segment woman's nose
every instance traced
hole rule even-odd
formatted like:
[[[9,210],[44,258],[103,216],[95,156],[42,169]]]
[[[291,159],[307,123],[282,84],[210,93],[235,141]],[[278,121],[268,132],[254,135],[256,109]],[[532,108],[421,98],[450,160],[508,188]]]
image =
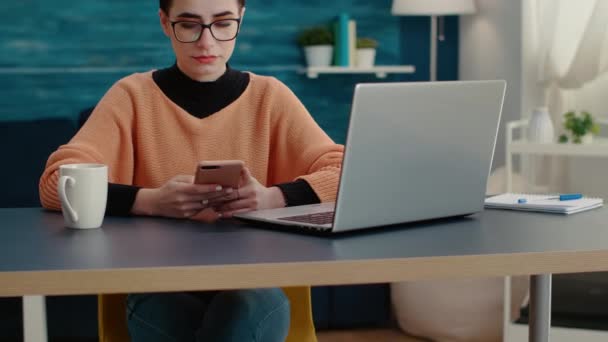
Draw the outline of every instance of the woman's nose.
[[[203,31],[201,32],[201,36],[197,42],[197,46],[198,45],[202,47],[207,47],[214,44],[215,43],[215,39],[211,33],[211,30],[208,28],[203,28]]]

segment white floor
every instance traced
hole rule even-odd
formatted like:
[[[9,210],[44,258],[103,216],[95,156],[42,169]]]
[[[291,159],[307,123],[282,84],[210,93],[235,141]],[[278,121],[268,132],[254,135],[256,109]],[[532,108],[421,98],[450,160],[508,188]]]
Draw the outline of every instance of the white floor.
[[[587,342],[604,342],[608,340],[608,331],[600,331],[577,329],[552,327],[550,333],[550,342],[570,342],[574,341]],[[528,340],[528,325],[518,324],[510,324],[506,329],[504,342],[519,342]]]

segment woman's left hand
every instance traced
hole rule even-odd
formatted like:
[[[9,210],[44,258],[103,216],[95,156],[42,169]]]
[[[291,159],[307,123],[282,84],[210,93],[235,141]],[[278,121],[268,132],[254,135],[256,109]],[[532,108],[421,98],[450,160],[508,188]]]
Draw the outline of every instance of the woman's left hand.
[[[237,192],[237,199],[225,203],[214,209],[224,217],[232,217],[234,214],[256,210],[285,207],[286,203],[282,191],[277,187],[272,187],[268,188],[261,184],[253,177],[248,169],[245,167],[241,173],[241,186],[233,191]]]

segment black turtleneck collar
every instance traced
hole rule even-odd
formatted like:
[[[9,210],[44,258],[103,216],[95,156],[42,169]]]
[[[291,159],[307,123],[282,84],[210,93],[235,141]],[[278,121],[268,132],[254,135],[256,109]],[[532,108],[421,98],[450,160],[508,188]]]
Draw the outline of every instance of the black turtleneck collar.
[[[153,73],[153,79],[166,96],[175,103],[193,116],[200,118],[204,118],[217,112],[226,107],[240,97],[247,87],[250,79],[249,74],[232,69],[227,64],[227,69],[225,73],[215,81],[207,82],[200,82],[193,80],[186,75],[174,64],[173,66],[165,69],[158,70]]]

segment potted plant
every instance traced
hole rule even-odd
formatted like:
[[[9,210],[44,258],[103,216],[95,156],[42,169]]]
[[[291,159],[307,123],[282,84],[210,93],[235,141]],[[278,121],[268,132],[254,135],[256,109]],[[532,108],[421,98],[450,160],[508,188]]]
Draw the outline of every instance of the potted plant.
[[[371,38],[362,37],[357,39],[356,45],[357,49],[356,61],[357,67],[362,68],[370,68],[374,66],[376,53],[376,49],[378,45],[377,41]]]
[[[334,37],[332,32],[329,28],[321,26],[305,29],[299,36],[298,39],[298,44],[304,48],[306,59],[308,66],[330,66],[333,58],[333,51]]]
[[[590,113],[587,112],[583,112],[579,114],[573,111],[571,111],[564,114],[565,120],[563,126],[566,130],[566,134],[562,134],[559,139],[560,144],[568,142],[571,138],[572,142],[578,144],[582,143],[584,144],[591,143],[593,136],[599,133],[600,129],[599,125],[595,121]]]

